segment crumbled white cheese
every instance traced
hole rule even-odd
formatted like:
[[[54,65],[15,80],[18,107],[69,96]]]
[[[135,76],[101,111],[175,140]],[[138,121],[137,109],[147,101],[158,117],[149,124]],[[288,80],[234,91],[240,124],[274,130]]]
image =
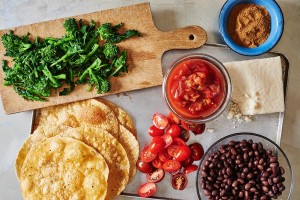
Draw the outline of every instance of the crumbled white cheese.
[[[207,128],[207,131],[211,133],[215,132],[214,131],[214,129],[212,128]]]
[[[229,110],[228,112],[227,119],[231,120],[231,119],[235,119],[235,121],[233,120],[232,123],[235,124],[236,124],[236,121],[241,124],[244,121],[249,122],[253,121],[253,120],[252,116],[244,115],[242,113],[237,103],[236,103],[232,101],[229,106]]]

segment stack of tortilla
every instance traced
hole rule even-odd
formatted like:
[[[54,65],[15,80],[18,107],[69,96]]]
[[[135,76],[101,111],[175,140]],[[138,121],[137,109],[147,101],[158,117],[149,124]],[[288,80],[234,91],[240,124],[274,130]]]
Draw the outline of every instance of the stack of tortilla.
[[[137,139],[137,133],[132,119],[125,111],[109,101],[102,99],[91,99],[83,101],[41,109],[37,111],[33,134],[31,134],[25,142],[20,150],[16,160],[16,171],[21,187],[24,199],[104,199],[109,200],[113,199],[124,190],[126,186],[132,179],[136,172],[136,163],[139,153],[139,147]]]

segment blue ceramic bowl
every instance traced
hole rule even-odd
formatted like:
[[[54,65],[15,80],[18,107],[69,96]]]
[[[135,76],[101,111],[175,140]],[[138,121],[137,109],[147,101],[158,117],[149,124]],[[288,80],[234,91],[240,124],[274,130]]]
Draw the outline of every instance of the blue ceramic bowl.
[[[281,37],[283,32],[284,24],[284,20],[282,12],[279,6],[275,0],[228,0],[223,6],[220,13],[219,18],[219,30],[226,44],[234,51],[240,54],[250,56],[254,56],[263,54],[271,49],[277,44]],[[240,46],[233,41],[229,35],[227,31],[227,21],[229,14],[233,7],[239,4],[244,4],[246,3],[250,3],[259,5],[265,7],[269,13],[271,18],[271,28],[270,35],[266,41],[262,44],[255,48],[248,48]]]

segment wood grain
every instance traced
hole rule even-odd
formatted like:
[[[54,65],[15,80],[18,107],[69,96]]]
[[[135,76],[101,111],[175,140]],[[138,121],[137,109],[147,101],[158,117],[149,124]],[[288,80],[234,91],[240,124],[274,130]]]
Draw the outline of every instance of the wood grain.
[[[6,114],[10,114],[60,104],[82,100],[99,96],[146,88],[161,85],[163,77],[161,63],[161,58],[163,53],[171,49],[187,49],[201,47],[207,40],[206,32],[201,28],[197,26],[190,26],[180,29],[168,32],[161,32],[155,26],[153,21],[149,3],[143,3],[130,6],[96,12],[77,16],[72,16],[76,19],[82,19],[89,22],[93,19],[96,23],[101,24],[107,22],[114,24],[124,22],[124,29],[136,29],[141,32],[142,36],[129,39],[119,43],[119,47],[128,51],[128,57],[129,73],[117,78],[111,78],[111,89],[109,93],[103,94],[97,94],[96,90],[89,92],[86,91],[87,85],[78,85],[72,93],[66,96],[58,96],[59,91],[54,91],[51,97],[45,102],[36,102],[24,100],[14,91],[12,87],[7,87],[3,86],[5,76],[1,68],[0,73],[0,89],[3,106]],[[12,28],[16,35],[22,35],[29,32],[32,38],[39,36],[42,38],[47,36],[60,37],[64,34],[63,23],[65,18],[55,20]],[[4,59],[11,60],[4,56],[5,50],[2,44],[0,46],[0,60]],[[1,30],[0,35],[2,35],[9,30]]]

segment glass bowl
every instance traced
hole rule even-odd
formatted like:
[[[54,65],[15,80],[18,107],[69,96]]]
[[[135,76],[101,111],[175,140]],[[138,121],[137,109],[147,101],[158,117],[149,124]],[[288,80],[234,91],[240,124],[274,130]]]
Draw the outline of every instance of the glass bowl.
[[[209,198],[204,195],[204,191],[201,187],[200,179],[204,176],[201,174],[201,170],[205,163],[213,153],[219,150],[221,146],[227,144],[231,141],[253,140],[254,144],[260,142],[266,150],[272,150],[273,153],[277,158],[280,166],[284,168],[285,172],[283,176],[285,179],[284,183],[285,189],[279,197],[278,195],[278,199],[290,200],[292,195],[293,187],[293,174],[291,166],[289,161],[286,155],[282,149],[274,142],[267,138],[261,135],[253,133],[235,133],[222,138],[211,145],[205,153],[199,165],[196,178],[196,185],[197,193],[199,200],[205,200]]]
[[[223,6],[220,12],[219,19],[219,31],[223,39],[228,46],[234,51],[240,54],[248,56],[255,56],[260,55],[272,49],[279,41],[283,33],[284,27],[284,18],[281,9],[275,0],[227,0]],[[265,7],[269,13],[271,18],[271,27],[270,34],[267,40],[262,44],[255,48],[248,48],[240,46],[234,42],[231,38],[228,33],[227,28],[228,17],[230,12],[236,5],[241,4],[246,4],[244,3],[256,4]]]
[[[178,59],[168,68],[164,77],[162,88],[163,96],[168,107],[173,113],[183,121],[192,123],[199,124],[205,123],[212,120],[216,118],[225,110],[228,105],[230,101],[232,89],[231,82],[229,75],[224,65],[214,57],[204,54],[198,53],[196,54],[191,54],[183,56]],[[208,68],[208,74],[213,74],[214,78],[213,79],[219,87],[219,92],[216,98],[214,97],[211,98],[213,103],[210,105],[209,109],[205,108],[203,113],[199,111],[200,115],[198,116],[192,116],[192,114],[182,114],[185,112],[184,109],[179,107],[171,100],[174,97],[169,97],[171,93],[167,90],[171,91],[170,81],[175,80],[178,82],[182,80],[182,77],[180,80],[173,78],[182,72],[178,70],[183,67],[184,63],[188,63],[189,62],[193,64],[187,64],[190,66],[199,65],[198,71],[201,67]],[[196,86],[198,87],[197,91],[200,95],[200,101],[203,106],[203,99],[208,97],[201,97],[201,95],[205,96],[200,91],[202,86]],[[189,110],[190,109],[189,105],[192,104],[190,100],[187,107],[185,110]],[[195,62],[199,60],[200,64]],[[187,80],[190,76],[186,76]],[[195,71],[191,72],[195,74]],[[187,84],[186,82],[183,84]]]

